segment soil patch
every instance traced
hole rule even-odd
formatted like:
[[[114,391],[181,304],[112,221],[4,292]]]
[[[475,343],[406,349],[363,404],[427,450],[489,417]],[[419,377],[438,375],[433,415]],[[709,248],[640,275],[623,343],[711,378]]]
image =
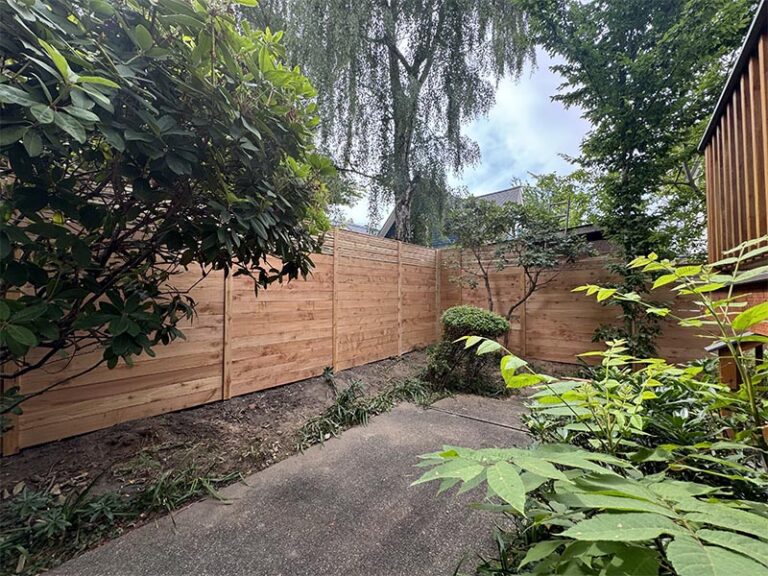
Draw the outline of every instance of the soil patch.
[[[189,466],[213,476],[235,473],[247,475],[271,465],[296,451],[296,433],[308,419],[320,413],[333,402],[334,393],[326,378],[321,376],[291,384],[173,413],[129,422],[77,437],[26,449],[17,455],[0,459],[0,483],[5,498],[21,483],[33,490],[51,490],[55,493],[81,489],[92,484],[94,492],[115,492],[127,496],[161,476],[164,472]],[[362,382],[366,395],[375,395],[392,383],[418,376],[426,364],[426,352],[416,351],[397,358],[388,359],[340,372],[334,377],[337,386],[341,391],[355,381]]]

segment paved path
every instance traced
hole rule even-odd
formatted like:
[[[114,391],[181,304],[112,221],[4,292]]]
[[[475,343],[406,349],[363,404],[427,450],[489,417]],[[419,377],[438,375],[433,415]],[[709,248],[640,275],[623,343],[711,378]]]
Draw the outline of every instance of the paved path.
[[[409,404],[400,405],[390,413],[375,417],[367,427],[357,427],[326,443],[289,458],[222,491],[230,502],[202,501],[174,514],[175,526],[169,516],[137,529],[72,561],[51,573],[64,576],[451,576],[463,555],[491,547],[491,530],[497,516],[468,509],[467,504],[482,497],[482,491],[457,497],[453,494],[435,495],[437,485],[408,486],[422,472],[413,466],[417,455],[439,449],[445,443],[481,448],[524,444],[524,435],[508,428],[446,413],[450,411],[519,427],[520,403],[465,396],[443,400],[435,405],[439,410],[425,410]]]

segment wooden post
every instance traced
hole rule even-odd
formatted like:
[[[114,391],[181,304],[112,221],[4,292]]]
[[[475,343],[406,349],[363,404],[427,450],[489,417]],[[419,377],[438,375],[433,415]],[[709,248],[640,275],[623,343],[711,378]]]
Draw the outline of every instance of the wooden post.
[[[520,319],[521,343],[521,354],[524,358],[527,354],[527,331],[526,312],[527,302],[525,301],[521,304]],[[525,274],[521,269],[522,283],[523,295],[525,295],[527,286],[526,287],[527,282]]]
[[[338,371],[338,354],[337,331],[338,307],[338,281],[337,283],[338,268],[337,264],[340,251],[340,228],[335,228],[333,234],[334,241],[333,246],[332,283],[332,369],[334,373]]]
[[[12,414],[5,414],[4,418],[9,426],[11,427],[2,433],[2,442],[0,446],[0,455],[5,456],[16,454],[20,451],[19,440],[19,419],[18,415]],[[3,393],[12,389],[17,385],[16,379],[4,379],[0,385],[0,388]]]
[[[442,271],[441,267],[442,263],[442,251],[439,249],[435,251],[435,271],[436,269],[435,278],[436,282],[435,295],[435,341],[439,340],[441,336],[441,328],[440,324],[441,312],[441,289]]]
[[[231,366],[232,362],[231,355],[231,336],[232,314],[232,303],[233,275],[230,273],[225,276],[224,283],[223,333],[223,348],[222,365],[223,369],[222,376],[222,400],[231,399]]]
[[[397,314],[398,336],[398,357],[403,353],[403,336],[402,313],[402,254],[401,256],[402,248],[402,242],[398,240],[397,245]]]

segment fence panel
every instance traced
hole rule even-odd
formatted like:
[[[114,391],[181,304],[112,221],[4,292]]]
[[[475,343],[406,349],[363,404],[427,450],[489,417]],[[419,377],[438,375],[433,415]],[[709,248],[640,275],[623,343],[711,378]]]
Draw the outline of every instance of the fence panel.
[[[340,370],[397,355],[399,350],[398,299],[399,243],[393,241],[342,230],[339,235],[334,249],[338,251],[336,255],[336,344],[337,348],[335,369]]]
[[[602,306],[592,297],[572,292],[573,288],[585,284],[606,284],[612,280],[606,266],[610,260],[604,256],[583,259],[562,269],[548,280],[545,276],[540,286],[527,302],[516,310],[512,317],[509,349],[530,359],[575,364],[577,354],[601,348],[601,345],[592,341],[596,329],[603,324],[612,324],[620,321],[620,308]],[[680,327],[672,321],[662,321],[663,332],[657,343],[659,352],[672,361],[687,361],[703,356],[705,341],[696,337],[695,330]],[[519,299],[524,289],[524,279],[519,269],[510,267],[498,273],[490,264],[490,279],[496,311],[505,314],[511,304]],[[441,275],[441,291],[446,294],[454,290],[451,301],[443,301],[444,307],[461,303],[487,308],[487,293],[482,283],[474,288],[462,286],[459,299],[455,295],[456,278],[459,273],[455,264],[459,259],[455,249],[449,258],[453,265],[445,267]],[[654,297],[672,301],[677,310],[687,311],[692,306],[679,298],[675,298],[669,293],[654,293]],[[460,259],[465,270],[472,270],[478,266],[465,254]]]
[[[222,274],[215,272],[191,289],[191,295],[199,301],[197,318],[189,325],[182,328],[187,338],[169,345],[157,347],[155,359],[145,355],[136,358],[133,367],[121,363],[112,371],[103,366],[23,402],[23,412],[11,434],[16,434],[18,447],[30,446],[107,427],[125,421],[178,410],[220,399],[222,382],[224,283]],[[18,383],[22,394],[35,393],[54,383],[79,373],[96,363],[101,357],[101,350],[55,360],[21,378]],[[183,288],[199,281],[199,272],[189,271],[176,279],[175,285]],[[4,440],[4,453],[13,451]]]
[[[211,274],[201,282],[195,270],[178,277],[177,285],[192,286],[191,295],[197,300],[198,317],[183,329],[188,339],[156,348],[157,357],[140,356],[132,368],[122,363],[112,371],[103,366],[25,402],[15,427],[2,438],[4,455],[25,447],[100,429],[129,420],[170,412],[320,375],[327,366],[339,370],[394,356],[429,344],[439,339],[439,314],[448,307],[462,303],[487,307],[484,287],[470,288],[454,281],[462,265],[471,271],[473,260],[453,249],[434,250],[347,231],[338,231],[325,242],[322,254],[314,255],[315,268],[308,279],[276,284],[255,294],[252,281],[244,277],[225,279],[222,273]],[[599,324],[614,320],[619,310],[600,306],[591,299],[570,290],[581,283],[604,283],[609,279],[604,258],[592,258],[566,268],[513,313],[509,348],[527,358],[572,363],[576,354],[595,348],[591,335]],[[100,351],[52,362],[20,380],[22,394],[40,391],[52,383],[76,374],[99,359]],[[520,298],[525,286],[521,270],[512,268],[490,273],[496,309],[503,314]],[[671,360],[687,360],[701,355],[703,343],[688,332],[669,323],[658,346]]]

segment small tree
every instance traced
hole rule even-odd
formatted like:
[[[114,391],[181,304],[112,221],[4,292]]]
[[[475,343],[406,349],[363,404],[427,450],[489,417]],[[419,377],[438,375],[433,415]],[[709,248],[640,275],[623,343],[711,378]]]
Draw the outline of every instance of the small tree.
[[[500,312],[509,322],[517,309],[539,289],[555,280],[563,265],[568,264],[589,253],[589,248],[581,237],[569,234],[560,228],[557,217],[535,204],[531,205],[508,203],[501,206],[483,199],[469,198],[451,211],[446,222],[446,233],[455,239],[456,247],[469,253],[477,266],[477,270],[461,269],[459,281],[473,287],[482,282],[486,290],[488,306],[492,312],[495,308],[490,277],[491,273],[515,266],[521,270],[525,279],[522,296],[505,310]]]
[[[318,178],[329,172],[330,162],[311,153],[316,119],[313,87],[298,71],[284,66],[280,35],[236,24],[234,9],[219,2],[210,10],[202,3],[141,0],[122,2],[65,1],[0,3],[0,34],[3,38],[0,77],[0,183],[2,190],[0,245],[0,362],[3,379],[15,379],[39,368],[55,357],[76,355],[95,348],[104,349],[101,361],[85,368],[81,374],[104,362],[109,368],[182,336],[177,323],[194,315],[195,301],[171,284],[174,275],[196,262],[204,275],[213,270],[249,275],[260,285],[308,273],[312,264],[308,255],[319,245],[313,235],[326,226],[323,208],[327,189]],[[12,388],[1,398],[0,415],[17,410],[23,398]],[[279,256],[283,265],[275,269],[265,261],[267,255]]]
[[[596,218],[596,202],[594,186],[591,175],[585,169],[579,169],[570,174],[563,176],[554,173],[538,174],[531,174],[534,183],[526,184],[523,188],[523,199],[526,204],[536,204],[546,212],[550,212],[556,216],[563,228],[570,228],[588,223]]]
[[[513,225],[510,204],[501,205],[473,197],[460,201],[459,205],[448,213],[445,225],[445,233],[455,241],[455,245],[459,250],[469,253],[477,269],[460,269],[459,282],[474,288],[482,281],[487,294],[487,309],[494,312],[495,308],[490,282],[490,272],[494,269],[503,269],[503,261],[498,258],[493,258],[494,247],[498,247],[508,239]]]

